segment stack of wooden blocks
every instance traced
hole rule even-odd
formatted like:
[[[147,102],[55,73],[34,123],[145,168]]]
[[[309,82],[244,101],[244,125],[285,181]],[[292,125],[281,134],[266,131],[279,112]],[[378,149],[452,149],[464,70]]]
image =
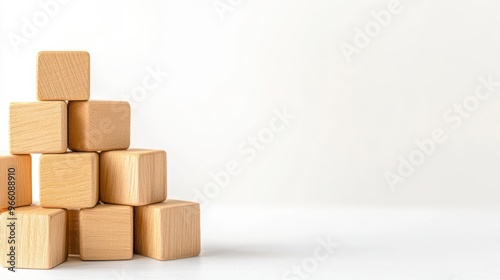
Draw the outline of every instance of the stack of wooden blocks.
[[[90,101],[90,55],[83,51],[49,51],[38,53],[37,82],[37,97],[40,102],[20,103],[10,103],[10,154],[0,155],[0,214],[0,261],[6,268],[14,258],[15,268],[50,269],[66,261],[69,254],[79,255],[82,260],[130,260],[134,253],[161,260],[169,260],[197,256],[200,252],[200,211],[198,203],[167,199],[166,151],[130,148],[130,105],[125,101]],[[31,154],[40,153],[40,206],[32,206]],[[9,206],[13,206],[15,200],[15,211],[6,210]],[[14,227],[8,227],[14,221]]]

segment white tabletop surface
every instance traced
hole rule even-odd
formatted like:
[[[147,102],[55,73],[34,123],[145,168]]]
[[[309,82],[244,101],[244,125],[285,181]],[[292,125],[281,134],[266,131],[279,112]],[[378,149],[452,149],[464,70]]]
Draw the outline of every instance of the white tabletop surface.
[[[118,280],[141,279],[347,279],[440,279],[452,280],[471,279],[500,279],[500,210],[454,209],[394,209],[341,207],[291,208],[255,208],[210,206],[202,213],[202,252],[199,257],[163,262],[136,255],[131,261],[84,262],[73,256],[65,263],[51,270],[19,270],[14,274],[3,268],[0,272],[0,279],[53,279],[114,279]],[[322,260],[317,260],[317,267],[313,267],[314,252],[320,245],[317,238],[328,239],[334,244],[331,254],[321,251]],[[298,266],[303,274],[293,274],[294,266]],[[304,262],[308,272],[300,268]]]

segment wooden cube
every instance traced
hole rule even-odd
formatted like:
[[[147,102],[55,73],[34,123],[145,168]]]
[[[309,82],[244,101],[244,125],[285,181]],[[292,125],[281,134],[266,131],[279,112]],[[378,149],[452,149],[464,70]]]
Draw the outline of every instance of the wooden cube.
[[[191,257],[199,255],[201,249],[200,242],[200,210],[199,203],[175,200],[167,200],[164,202],[145,206],[135,207],[135,220],[134,249],[135,253],[161,260],[168,260]]]
[[[80,213],[80,258],[83,260],[124,260],[131,259],[133,255],[133,207],[120,205],[114,205],[99,204],[95,208],[87,209],[82,209]]]
[[[110,151],[100,153],[100,200],[107,203],[137,206],[145,205],[160,202],[165,200],[167,195],[166,170],[166,152],[159,150],[137,150]]]
[[[9,203],[15,202],[15,205],[10,205],[15,207],[28,206],[32,204],[32,166],[31,155],[15,155],[5,154],[0,156],[0,209],[5,209],[9,207]]]
[[[48,209],[37,206],[15,208],[15,216],[11,216],[8,210],[0,215],[0,245],[1,249],[0,260],[4,267],[10,267],[9,262],[12,258],[6,254],[15,254],[15,268],[45,269],[50,269],[66,261],[68,255],[67,244],[67,215],[66,210],[60,209]],[[15,244],[9,244],[8,241],[14,234],[14,226],[15,228]],[[12,228],[6,227],[12,223],[16,223]],[[14,217],[17,220],[9,220]],[[15,249],[10,247],[15,245]]]
[[[40,158],[40,203],[42,207],[65,208],[70,209],[89,208],[93,207],[97,204],[99,195],[99,154],[92,152],[83,152],[81,153],[73,152],[62,154],[43,154]]]
[[[10,153],[15,154],[48,153],[63,153],[67,151],[67,104],[63,101],[55,101],[51,102],[10,103]]]
[[[68,210],[68,253],[71,254],[75,255],[79,255],[80,249],[79,250],[80,236],[80,220],[79,222],[80,215],[80,210],[76,210],[72,209],[74,210]]]
[[[128,102],[116,101],[79,101],[74,102],[69,102],[68,112],[69,148],[74,151],[97,151],[118,150],[127,149],[130,144],[130,106]]]
[[[38,100],[88,100],[90,96],[90,56],[88,52],[84,51],[43,51],[38,53],[37,78],[37,94]]]

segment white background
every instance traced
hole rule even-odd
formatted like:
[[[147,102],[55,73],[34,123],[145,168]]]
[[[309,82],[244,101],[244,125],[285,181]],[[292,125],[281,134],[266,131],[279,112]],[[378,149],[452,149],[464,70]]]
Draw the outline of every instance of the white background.
[[[74,259],[49,272],[21,271],[16,277],[34,275],[48,279],[119,274],[115,279],[138,279],[142,277],[281,279],[287,270],[313,256],[317,237],[331,236],[339,244],[338,251],[307,275],[311,279],[486,279],[500,279],[500,249],[497,205],[500,195],[498,166],[500,135],[500,86],[469,113],[456,128],[442,116],[473,95],[482,77],[500,81],[499,1],[399,1],[399,11],[356,53],[346,58],[341,48],[342,42],[355,47],[356,28],[363,30],[375,20],[371,13],[386,9],[390,1],[309,1],[287,0],[263,1],[69,1],[48,17],[48,22],[18,47],[10,42],[13,33],[21,37],[25,18],[32,23],[34,16],[44,11],[39,4],[50,1],[1,1],[0,8],[0,150],[8,150],[8,102],[36,100],[36,53],[42,50],[88,50],[91,55],[91,99],[126,100],[132,102],[132,147],[164,149],[168,152],[168,197],[191,200],[199,193],[209,196],[203,210],[203,252],[199,258],[172,262],[157,262],[141,257],[131,262],[83,263]],[[407,158],[417,147],[415,142],[431,136],[432,131],[442,128],[447,137],[405,181],[391,189],[384,175],[387,171],[398,175],[399,157]],[[282,108],[295,117],[250,160],[237,150],[250,138],[262,132]],[[227,186],[208,193],[206,188],[213,180],[210,174],[221,172],[233,159],[241,165],[241,173],[231,177]],[[150,68],[169,73],[160,80],[156,88],[139,97],[134,92],[148,74]],[[38,157],[34,155],[34,199],[38,200]],[[224,13],[213,7],[227,5]]]

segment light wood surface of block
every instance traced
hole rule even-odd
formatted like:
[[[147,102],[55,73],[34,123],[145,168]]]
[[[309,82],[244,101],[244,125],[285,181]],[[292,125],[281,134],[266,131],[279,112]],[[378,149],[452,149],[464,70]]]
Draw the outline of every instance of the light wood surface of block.
[[[145,206],[135,207],[135,220],[134,249],[135,253],[161,260],[168,260],[191,257],[199,255],[201,250],[200,231],[200,209],[198,203],[168,199],[164,202]]]
[[[100,200],[106,203],[119,204],[135,206],[145,205],[160,202],[166,200],[167,192],[166,152],[159,150],[147,150],[133,149],[135,150],[114,151],[102,152],[100,155]]]
[[[15,220],[15,244],[16,268],[45,269],[50,269],[66,261],[68,255],[67,244],[67,234],[66,230],[67,224],[67,214],[66,210],[60,209],[48,209],[37,206],[18,207],[15,212],[17,220]],[[4,267],[10,267],[7,262],[9,257],[2,252],[9,252],[12,245],[7,243],[7,237],[10,236],[10,230],[6,225],[12,221],[6,219],[11,217],[7,211],[0,215],[0,244],[2,253],[0,256],[0,261]]]
[[[90,56],[88,52],[84,51],[43,51],[38,53],[37,78],[37,94],[38,100],[88,100],[90,96]]]
[[[62,154],[43,154],[40,158],[40,205],[44,207],[63,208],[72,209],[89,208],[93,207],[97,204],[99,195],[99,157],[98,153],[92,152],[83,152],[81,153],[73,152]]]
[[[80,210],[68,210],[68,253],[71,254],[75,255],[79,255],[80,230],[80,223],[79,219],[80,215]]]
[[[133,258],[133,207],[129,206],[100,204],[94,208],[88,209],[82,209],[80,213],[80,258],[83,260],[125,260]]]
[[[27,206],[31,205],[32,201],[32,160],[31,155],[20,155],[0,154],[0,209],[4,209],[9,207],[10,198],[15,198],[15,207]],[[15,194],[8,191],[12,191],[12,186],[15,186]]]
[[[69,102],[68,109],[68,119],[69,141],[68,146],[71,150],[78,151],[96,151],[119,150],[127,149],[130,144],[130,106],[128,102],[116,101],[78,101],[76,102]]]
[[[50,102],[10,103],[10,153],[15,154],[48,153],[64,153],[67,149],[67,104],[63,101],[54,101]]]

